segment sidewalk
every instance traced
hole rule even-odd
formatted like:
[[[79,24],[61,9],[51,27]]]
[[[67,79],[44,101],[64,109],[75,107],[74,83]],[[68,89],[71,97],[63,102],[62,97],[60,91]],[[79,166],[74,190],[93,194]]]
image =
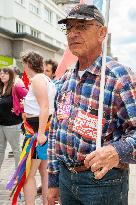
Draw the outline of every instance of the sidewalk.
[[[8,152],[11,150],[9,144],[6,151],[6,154],[4,162],[2,166],[2,168],[0,174],[0,205],[11,205],[11,203],[9,199],[9,191],[7,191],[6,192],[5,187],[8,181],[10,176],[11,176],[11,172],[12,174],[14,170],[14,159],[12,158],[8,158]],[[130,177],[129,181],[130,185],[129,196],[129,205],[136,205],[136,165],[131,165],[130,168]],[[40,184],[40,180],[39,173],[37,173],[36,178],[37,185],[38,184]],[[42,205],[41,198],[36,199],[36,205]],[[25,203],[23,202],[18,202],[18,205],[25,205]]]

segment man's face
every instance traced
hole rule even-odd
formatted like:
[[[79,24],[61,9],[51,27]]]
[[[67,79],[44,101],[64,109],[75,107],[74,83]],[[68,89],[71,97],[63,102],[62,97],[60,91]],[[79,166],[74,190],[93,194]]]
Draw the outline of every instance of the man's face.
[[[102,39],[100,39],[100,30],[102,27],[102,25],[96,21],[94,20],[73,20],[71,19],[67,21],[66,27],[66,31],[68,42],[69,47],[72,53],[77,56],[83,56],[94,51],[98,46],[102,44]]]
[[[52,71],[52,65],[51,64],[47,64],[47,66],[45,63],[44,67],[44,71],[45,75],[49,77],[51,79],[55,78],[54,77],[54,73]]]

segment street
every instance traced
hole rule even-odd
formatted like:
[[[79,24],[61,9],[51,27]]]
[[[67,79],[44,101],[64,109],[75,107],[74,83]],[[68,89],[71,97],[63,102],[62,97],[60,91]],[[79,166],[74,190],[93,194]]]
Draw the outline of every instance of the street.
[[[8,144],[7,148],[4,162],[2,166],[2,169],[0,173],[0,205],[11,205],[10,199],[9,198],[10,192],[6,190],[5,191],[5,187],[11,175],[12,172],[13,174],[14,166],[14,158],[8,158],[8,152],[11,151],[10,147]],[[129,181],[130,185],[129,194],[129,205],[136,205],[136,165],[131,165],[130,168],[130,177]],[[36,178],[37,185],[40,184],[40,180],[39,173],[37,173]],[[22,201],[18,200],[18,205],[25,205],[23,198],[22,197]],[[41,198],[37,198],[36,200],[36,204],[39,205],[41,205]]]

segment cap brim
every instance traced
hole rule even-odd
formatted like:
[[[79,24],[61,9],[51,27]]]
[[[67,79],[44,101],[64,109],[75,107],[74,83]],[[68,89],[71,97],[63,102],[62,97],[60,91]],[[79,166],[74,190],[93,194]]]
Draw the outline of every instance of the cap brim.
[[[63,19],[62,19],[58,21],[58,24],[66,24],[67,20],[67,18]]]
[[[75,19],[80,20],[93,20],[95,18],[91,17],[93,18],[89,18],[85,17],[87,18],[83,17],[79,17],[75,16],[71,17],[71,16],[64,19],[59,20],[58,23],[59,24],[66,24],[68,20],[77,20]]]

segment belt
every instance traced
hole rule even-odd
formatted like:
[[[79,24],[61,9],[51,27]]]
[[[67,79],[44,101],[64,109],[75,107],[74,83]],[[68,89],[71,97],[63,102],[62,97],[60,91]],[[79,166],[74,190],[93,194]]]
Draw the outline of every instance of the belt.
[[[120,162],[117,167],[114,167],[122,170],[129,170],[129,164],[125,163],[122,163]]]
[[[62,161],[61,160],[60,164],[70,171],[72,173],[78,173],[90,170],[91,169],[84,166],[86,165],[83,164],[79,165],[69,166],[65,163]]]
[[[65,163],[62,161],[60,161],[60,164],[70,171],[72,173],[78,173],[86,171],[91,170],[91,168],[84,167],[86,166],[84,164],[78,165],[69,166]],[[113,169],[128,170],[129,170],[129,165],[124,163],[119,163],[119,165],[118,166],[113,168]]]

